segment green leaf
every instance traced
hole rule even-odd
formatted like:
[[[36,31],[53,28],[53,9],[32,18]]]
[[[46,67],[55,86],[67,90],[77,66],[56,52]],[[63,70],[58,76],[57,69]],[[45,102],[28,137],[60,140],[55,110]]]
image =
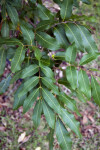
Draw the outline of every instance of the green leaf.
[[[42,55],[39,48],[38,48],[34,46],[33,48],[34,50],[34,54],[37,60],[39,61],[41,59]]]
[[[56,123],[56,136],[60,146],[62,150],[69,150],[73,149],[71,148],[72,146],[72,142],[69,134],[67,130],[64,125],[60,119],[58,119]]]
[[[9,37],[9,26],[7,22],[8,21],[4,21],[2,25],[1,33],[2,37]]]
[[[50,128],[54,129],[55,123],[55,114],[52,109],[48,106],[46,102],[43,100],[43,110],[46,120],[49,125]]]
[[[61,17],[63,20],[64,21],[69,18],[70,18],[70,17],[72,14],[73,0],[64,0],[61,2],[61,6],[60,4],[61,8],[60,13]]]
[[[17,90],[14,95],[14,100],[13,109],[15,110],[19,108],[21,106],[22,106],[26,98],[26,94],[25,92],[23,96],[19,98],[18,95],[21,90],[22,90],[23,86],[23,84],[21,84],[21,85]]]
[[[54,59],[57,60],[64,60],[65,62],[65,52],[58,52],[54,55]]]
[[[92,54],[88,54],[84,55],[80,61],[79,65],[84,65],[88,63],[97,58],[100,54],[98,53],[94,53]]]
[[[66,77],[70,84],[73,90],[74,88],[74,91],[77,87],[77,75],[76,68],[72,66],[68,66],[66,70]]]
[[[54,78],[54,74],[51,69],[52,68],[50,68],[46,66],[41,66],[43,65],[40,66],[42,71],[45,75],[45,76],[50,78]]]
[[[12,45],[16,45],[23,46],[23,44],[20,40],[13,38],[0,38],[0,44],[4,44],[12,46]]]
[[[35,76],[33,77],[32,77],[25,82],[24,85],[24,86],[21,92],[20,91],[18,96],[19,96],[20,99],[21,95],[22,97],[24,93],[26,93],[32,89],[37,85],[39,81],[39,77]]]
[[[26,69],[23,69],[21,76],[22,79],[29,77],[35,74],[39,71],[39,66],[35,64],[34,65],[30,65],[27,67],[24,68]]]
[[[71,88],[69,83],[67,79],[66,81],[66,78],[62,78],[58,80],[58,83],[63,85],[70,89]]]
[[[5,48],[1,47],[0,50],[0,77],[3,73],[5,68],[6,62],[6,52]]]
[[[60,43],[61,47],[66,49],[69,45],[68,41],[67,40],[66,35],[64,29],[62,25],[58,25],[57,27],[54,27],[54,34],[59,43]]]
[[[21,65],[25,57],[25,51],[23,46],[21,46],[17,48],[13,59],[12,60],[11,65],[11,69],[14,74],[15,72],[20,70],[21,69]]]
[[[56,51],[54,50],[56,50],[60,49],[60,45],[58,41],[57,40],[46,33],[44,32],[37,32],[36,35],[36,39],[40,45],[48,49]]]
[[[43,97],[47,103],[53,110],[59,114],[60,114],[61,109],[60,111],[60,105],[57,100],[51,92],[46,89],[42,88],[42,91]]]
[[[11,77],[11,73],[10,76],[9,74],[7,78],[2,80],[0,83],[0,94],[1,94],[5,93],[8,88],[10,84]]]
[[[40,63],[40,67],[41,65],[46,66],[50,66],[50,58],[41,58]]]
[[[91,84],[92,96],[96,104],[98,104],[100,107],[100,86],[94,77],[92,75],[91,80]]]
[[[37,6],[38,10],[37,13],[38,13],[40,18],[43,20],[50,20],[54,18],[54,15],[51,13],[52,12],[48,10],[45,6],[38,4]]]
[[[74,115],[73,115],[68,112],[66,112],[68,111],[62,108],[61,111],[62,109],[61,114],[62,115],[60,115],[65,124],[66,125],[74,132],[75,132],[78,137],[81,137],[81,134],[79,130],[79,122],[76,121]]]
[[[7,11],[10,18],[12,22],[16,27],[18,25],[16,24],[20,21],[19,20],[18,14],[16,8],[10,5],[7,5]]]
[[[37,98],[39,95],[39,88],[34,90],[33,90],[29,96],[25,99],[23,107],[23,113],[25,113],[32,107],[34,103],[37,99]]]
[[[74,112],[76,112],[79,116],[80,114],[77,108],[75,100],[66,95],[67,94],[61,93],[59,97],[60,100],[65,104],[66,104],[66,107],[73,111]]]
[[[6,20],[6,9],[5,4],[3,5],[1,5],[1,13],[3,20]]]
[[[82,91],[79,90],[81,89],[76,89],[76,94],[78,99],[84,103],[88,102],[87,101],[87,99]]]
[[[21,25],[21,27],[20,25],[22,33],[24,40],[28,43],[26,44],[32,46],[34,42],[34,32],[30,29],[25,26]]]
[[[91,4],[90,0],[80,0],[84,3],[90,5]]]
[[[65,27],[66,35],[71,43],[75,42],[76,45],[79,50],[86,51],[89,53],[99,52],[98,51],[98,49],[91,34],[84,26],[76,24],[77,23],[67,23],[69,24],[65,24]]]
[[[58,87],[53,83],[53,80],[52,80],[47,77],[42,77],[42,83],[48,88],[52,90],[52,92],[58,95],[59,95]]]
[[[53,145],[54,139],[53,134],[54,136],[54,129],[51,129],[50,127],[50,131],[48,135],[49,145],[49,150],[53,150]]]
[[[14,56],[16,50],[14,49],[16,48],[8,48],[7,51],[7,59],[12,59]]]
[[[21,79],[21,74],[22,70],[21,70],[17,72],[16,72],[12,78],[10,82],[10,84],[12,84],[18,80],[20,77]]]
[[[34,109],[32,118],[34,125],[35,129],[36,128],[39,126],[41,117],[42,109],[42,103],[40,99],[36,104]]]
[[[78,83],[79,87],[78,87],[80,91],[82,91],[84,94],[88,99],[89,101],[91,97],[91,89],[88,76],[85,71],[84,71],[81,69],[78,74]]]
[[[37,24],[36,29],[36,31],[42,31],[47,30],[52,27],[50,26],[57,22],[49,20],[48,20],[45,20],[41,21],[41,22]]]
[[[76,55],[76,51],[77,53],[75,43],[72,44],[72,45],[67,48],[65,56],[66,61],[70,63],[75,63]]]

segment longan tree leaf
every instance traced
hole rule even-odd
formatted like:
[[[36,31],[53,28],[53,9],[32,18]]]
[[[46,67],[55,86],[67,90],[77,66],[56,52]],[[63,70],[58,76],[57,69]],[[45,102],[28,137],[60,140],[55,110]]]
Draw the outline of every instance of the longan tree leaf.
[[[15,110],[19,108],[21,106],[22,106],[26,98],[26,93],[24,93],[22,97],[19,98],[18,95],[21,90],[22,90],[23,86],[23,84],[21,84],[17,90],[14,95],[14,100],[13,109]]]
[[[4,21],[2,25],[1,33],[2,37],[9,37],[9,26],[7,21]]]
[[[21,78],[21,74],[22,70],[21,70],[17,72],[13,75],[13,76],[10,82],[12,84],[17,81],[17,80]]]
[[[72,14],[73,0],[63,0],[60,5],[61,8],[60,13],[61,17],[63,20],[64,21],[69,18],[70,18],[70,17]]]
[[[35,129],[36,128],[39,126],[41,118],[42,108],[42,101],[40,100],[38,100],[33,111],[33,115],[32,118],[34,125]]]
[[[46,66],[42,66],[41,64],[41,69],[44,74],[45,74],[45,76],[53,79],[54,78],[54,74],[52,70],[50,70],[52,69]]]
[[[11,76],[11,74],[10,74],[5,78],[7,79],[3,79],[0,83],[0,94],[1,94],[5,93],[8,88],[10,84]]]
[[[96,104],[98,104],[100,107],[100,85],[99,84],[93,76],[91,77],[91,81],[92,95],[94,100]]]
[[[54,93],[58,95],[59,95],[58,87],[53,83],[52,79],[50,79],[47,77],[43,77],[42,79],[42,83],[48,88],[52,90],[53,92]]]
[[[52,14],[51,11],[48,10],[44,5],[38,4],[37,7],[38,11],[37,12],[39,16],[42,20],[50,20],[54,18],[53,12]]]
[[[0,50],[0,77],[3,73],[5,68],[6,62],[6,49],[3,47],[1,47]]]
[[[56,136],[60,146],[62,150],[71,150],[72,142],[69,134],[67,130],[64,125],[60,119],[57,119],[56,126]]]
[[[78,74],[78,83],[79,87],[78,87],[80,91],[82,91],[84,94],[88,99],[89,101],[91,97],[91,88],[88,76],[85,71],[81,69]]]
[[[43,99],[43,111],[46,118],[47,123],[48,123],[50,128],[54,129],[55,125],[55,117],[56,117],[54,112],[53,111]]]
[[[39,66],[35,64],[34,65],[30,65],[27,67],[25,67],[25,70],[24,68],[21,74],[21,78],[23,79],[31,76],[35,74],[39,71]]]
[[[24,93],[28,94],[26,93],[32,90],[30,89],[32,89],[37,85],[39,81],[39,77],[35,76],[33,77],[32,77],[25,82],[21,92],[20,91],[18,95],[19,97],[19,98],[24,95]]]
[[[73,90],[74,88],[74,91],[77,87],[77,75],[76,68],[73,66],[68,66],[66,70],[66,77],[70,84]]]
[[[73,111],[74,112],[76,112],[79,116],[80,114],[76,105],[76,104],[75,100],[71,98],[65,94],[64,93],[60,93],[59,100],[60,98],[61,102],[62,102],[67,105],[66,106],[66,107]]]
[[[68,41],[67,40],[66,35],[64,29],[62,25],[57,25],[57,27],[54,27],[54,34],[56,38],[59,42],[62,48],[64,48],[64,49],[68,47],[69,45]]]
[[[98,49],[91,34],[84,26],[76,24],[77,23],[69,23],[64,25],[65,29],[66,35],[71,43],[75,42],[76,45],[79,50],[85,51],[89,53],[99,52],[98,51]]]
[[[79,122],[77,122],[74,116],[75,115],[70,114],[66,109],[61,108],[61,115],[60,115],[65,124],[66,125],[74,132],[75,132],[78,137],[81,137],[81,134],[79,130]]]
[[[53,134],[54,136],[54,129],[50,128],[50,131],[48,135],[49,145],[49,150],[53,150],[53,145],[54,139]]]
[[[42,91],[43,97],[47,103],[53,110],[59,114],[61,110],[60,109],[60,105],[57,100],[51,92],[44,88],[42,88]]]
[[[36,35],[36,39],[40,45],[48,49],[53,50],[54,50],[54,51],[59,49],[60,48],[60,44],[59,43],[56,39],[52,37],[48,34],[44,32],[37,32]]]
[[[7,5],[7,11],[10,18],[12,22],[16,27],[19,21],[18,13],[17,12],[16,8],[10,5]]]
[[[79,65],[80,63],[80,65],[84,65],[88,63],[97,58],[100,54],[100,53],[94,53],[92,54],[88,54],[84,55],[80,61]]]
[[[32,46],[34,42],[34,31],[33,33],[32,29],[30,29],[25,26],[21,25],[21,27],[20,25],[23,37],[27,44],[28,45]]]
[[[37,99],[37,98],[39,95],[39,88],[34,90],[33,90],[25,100],[24,102],[23,109],[23,113],[25,113],[32,107],[34,103]]]
[[[25,57],[25,51],[23,46],[21,46],[17,48],[13,59],[12,60],[11,65],[11,69],[14,74],[15,72],[20,70],[21,69],[21,65]]]
[[[77,53],[75,43],[74,43],[66,49],[65,60],[69,63],[74,63],[76,58],[76,51]]]
[[[23,46],[23,43],[19,40],[15,38],[0,38],[0,44],[4,44],[10,46],[16,46],[17,45],[21,47]]]

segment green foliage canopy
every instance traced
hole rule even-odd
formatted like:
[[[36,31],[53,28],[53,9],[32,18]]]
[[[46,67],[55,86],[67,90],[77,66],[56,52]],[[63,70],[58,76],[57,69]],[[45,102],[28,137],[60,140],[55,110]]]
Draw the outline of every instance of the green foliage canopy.
[[[73,14],[73,8],[79,6],[77,0],[54,0],[53,2],[57,7],[57,11],[53,12],[44,6],[41,0],[27,0],[23,1],[19,0],[0,0],[1,14],[1,21],[0,28],[1,26],[0,49],[0,77],[3,74],[5,67],[7,59],[11,61],[11,74],[8,75],[8,77],[0,82],[0,94],[3,94],[7,89],[10,86],[8,85],[13,83],[19,79],[23,79],[21,84],[15,93],[14,97],[15,99],[13,107],[14,109],[18,109],[21,106],[23,106],[23,113],[26,113],[29,109],[35,105],[32,117],[35,129],[39,126],[42,114],[44,114],[50,130],[48,137],[50,143],[48,149],[53,150],[53,136],[55,131],[57,139],[62,150],[71,150],[72,142],[69,134],[66,127],[68,127],[79,137],[81,137],[79,122],[74,118],[73,112],[80,116],[76,103],[75,99],[70,96],[72,95],[67,95],[64,93],[59,85],[62,85],[66,86],[70,91],[73,94],[82,102],[86,102],[93,97],[96,104],[100,105],[100,86],[96,79],[91,74],[91,81],[89,78],[86,70],[84,66],[93,60],[97,58],[100,54],[93,38],[90,31],[82,24],[82,21],[77,20],[78,16]],[[55,77],[55,73],[54,69],[55,67],[63,71],[63,78],[56,81]],[[65,70],[60,68],[60,64],[65,61],[68,64]],[[77,56],[80,52],[84,54],[78,63],[77,61]],[[90,4],[90,0],[82,0],[82,2],[86,4]],[[50,52],[54,52],[54,54],[50,56]],[[55,84],[58,82],[59,84]]]

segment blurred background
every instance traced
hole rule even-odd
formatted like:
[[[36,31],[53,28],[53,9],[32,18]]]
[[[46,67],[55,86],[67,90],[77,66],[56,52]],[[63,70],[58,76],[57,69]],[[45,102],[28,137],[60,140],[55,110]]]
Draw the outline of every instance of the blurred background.
[[[14,92],[21,83],[20,79],[13,85],[11,85],[7,92],[1,96],[0,97],[0,150],[49,150],[48,142],[47,140],[48,128],[43,115],[41,119],[41,124],[38,129],[34,129],[33,127],[33,123],[31,120],[31,116],[32,110],[24,115],[22,114],[23,110],[21,106],[17,111],[13,111],[12,107],[13,105],[14,97],[13,99],[13,94]],[[79,117],[75,114],[76,119],[80,121],[81,126],[81,130],[83,137],[82,139],[78,139],[75,135],[71,135],[73,143],[73,150],[100,150],[100,108],[92,101],[85,104],[81,103],[83,102],[78,103],[78,107],[82,116],[83,117]],[[85,24],[91,31],[92,32],[97,44],[99,50],[100,52],[100,0],[91,0],[91,5],[87,5],[80,3],[80,7],[78,9],[76,8],[74,9],[74,13],[79,15],[80,16],[85,15],[84,20],[82,20],[83,24]],[[100,58],[99,58],[91,64],[90,65],[94,68],[100,69]],[[4,74],[2,78],[5,78],[10,71],[10,66],[9,62],[7,62]],[[54,149],[56,150],[60,150],[56,139],[55,137],[54,145]],[[45,5],[49,6],[47,7],[53,7],[49,5],[49,1],[44,1]],[[100,76],[100,72],[98,70],[98,73],[94,72],[96,75],[97,73],[99,77]]]

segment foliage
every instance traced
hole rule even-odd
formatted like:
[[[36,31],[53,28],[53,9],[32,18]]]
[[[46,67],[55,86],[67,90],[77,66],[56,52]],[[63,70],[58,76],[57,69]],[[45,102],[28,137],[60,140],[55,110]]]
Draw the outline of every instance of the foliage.
[[[53,148],[53,135],[55,130],[57,139],[62,150],[70,150],[72,145],[70,135],[67,130],[68,126],[78,137],[81,137],[79,126],[79,122],[74,118],[73,112],[80,116],[75,100],[72,96],[76,96],[80,101],[85,102],[89,100],[93,97],[95,102],[100,106],[100,85],[90,72],[88,77],[88,72],[84,66],[93,60],[97,58],[100,54],[93,38],[89,29],[82,25],[82,17],[73,14],[73,8],[79,6],[77,0],[65,0],[61,1],[57,0],[54,0],[54,4],[57,3],[57,10],[53,12],[44,6],[41,0],[27,0],[23,1],[17,0],[1,0],[0,4],[1,10],[1,14],[2,20],[0,25],[1,27],[0,50],[0,75],[3,74],[6,63],[6,59],[11,60],[11,74],[8,75],[8,77],[0,82],[0,94],[4,93],[10,85],[19,79],[22,79],[22,83],[15,93],[14,109],[17,109],[21,106],[23,106],[23,113],[26,113],[29,109],[35,105],[32,117],[33,122],[36,129],[39,125],[43,113],[50,129],[50,133],[48,137],[50,142],[49,149],[52,150]],[[63,72],[63,78],[56,81],[55,76],[55,68],[61,69]],[[66,95],[59,86],[60,84],[65,85],[69,90],[70,88],[71,95]],[[67,66],[66,71],[60,67],[61,62],[66,62]],[[80,60],[80,62],[77,61],[77,57],[80,52],[83,53],[83,57]],[[86,4],[90,4],[90,0],[82,0],[82,2]],[[83,15],[83,20],[85,17]]]

